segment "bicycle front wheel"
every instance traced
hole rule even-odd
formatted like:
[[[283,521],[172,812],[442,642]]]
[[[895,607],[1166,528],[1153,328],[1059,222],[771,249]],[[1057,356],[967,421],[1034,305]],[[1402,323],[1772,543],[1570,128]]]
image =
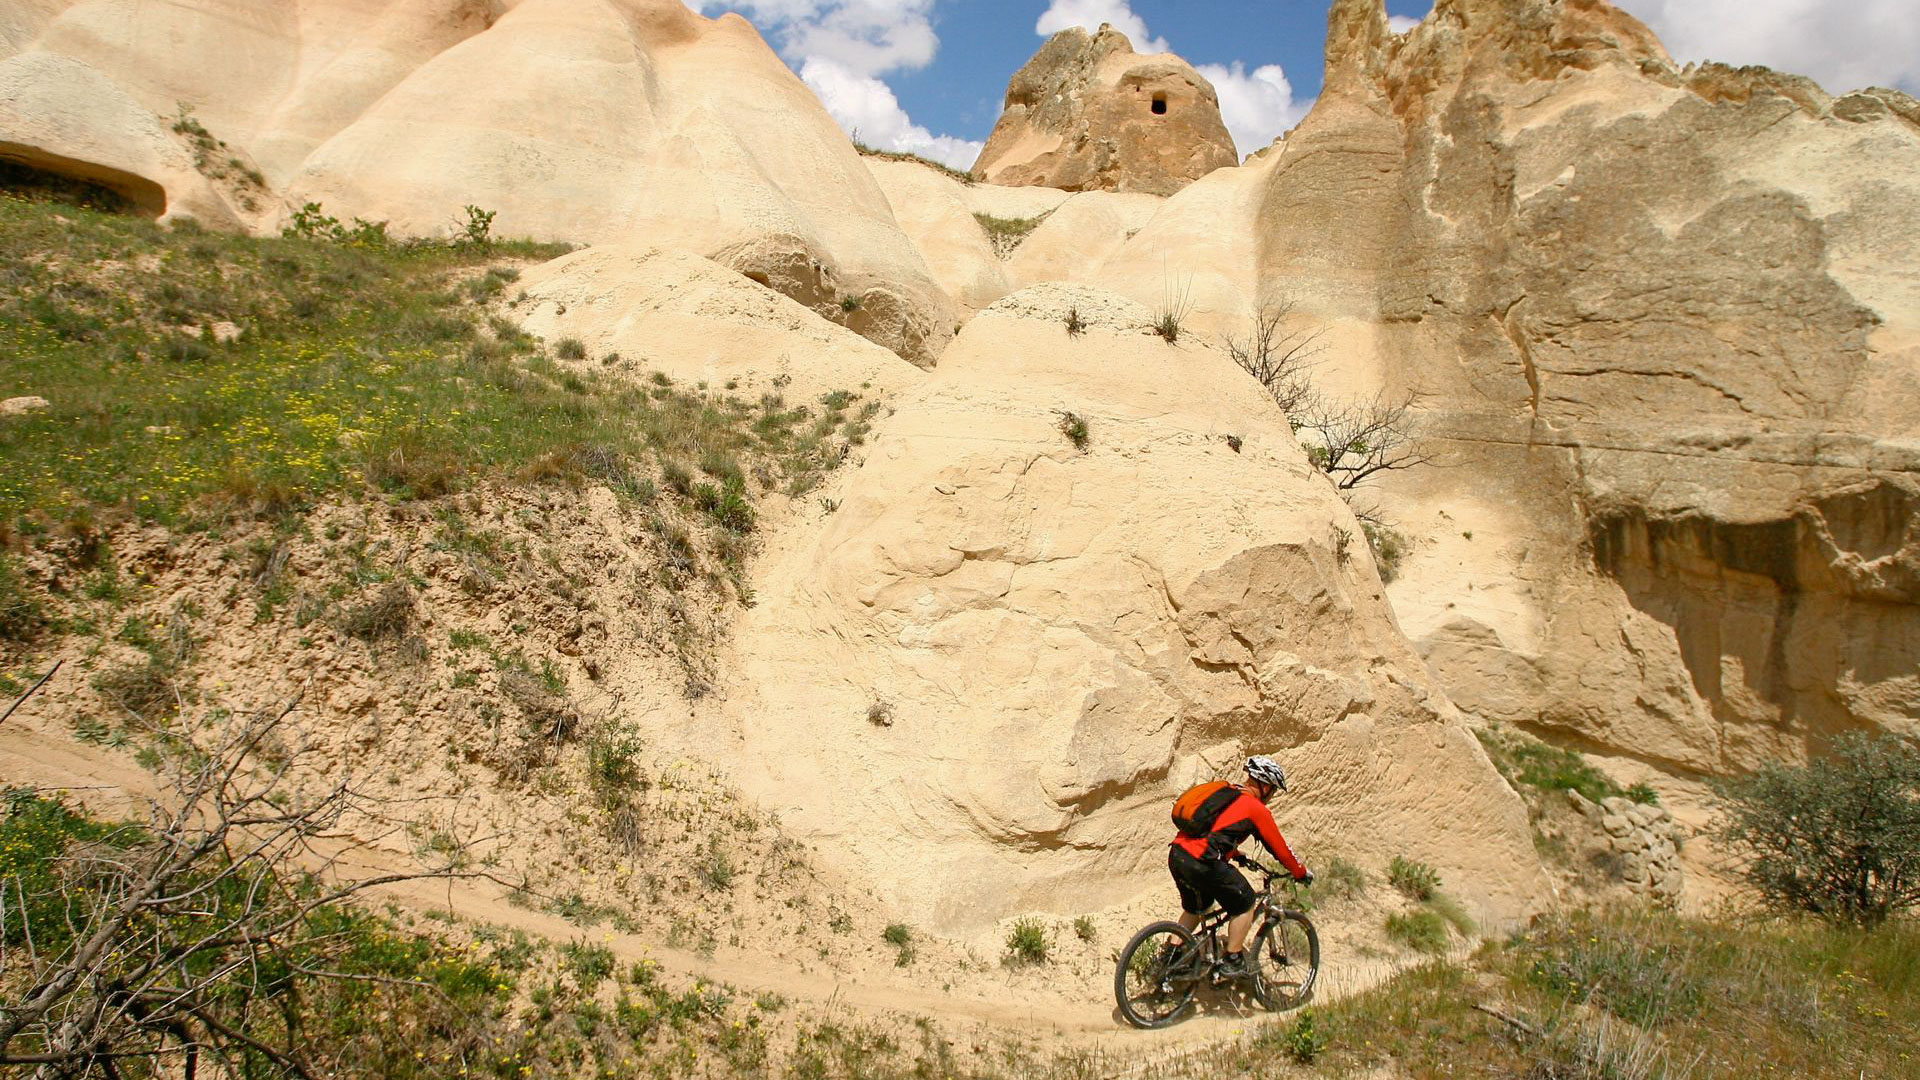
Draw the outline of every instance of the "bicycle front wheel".
[[[1301,1006],[1309,1000],[1320,961],[1317,932],[1304,912],[1288,909],[1274,912],[1259,932],[1253,951],[1257,966],[1253,986],[1256,999],[1268,1010],[1281,1011]]]
[[[1178,923],[1168,921],[1151,924],[1136,933],[1119,954],[1114,989],[1121,1014],[1131,1026],[1146,1029],[1163,1027],[1174,1022],[1190,1007],[1207,965],[1198,939]]]

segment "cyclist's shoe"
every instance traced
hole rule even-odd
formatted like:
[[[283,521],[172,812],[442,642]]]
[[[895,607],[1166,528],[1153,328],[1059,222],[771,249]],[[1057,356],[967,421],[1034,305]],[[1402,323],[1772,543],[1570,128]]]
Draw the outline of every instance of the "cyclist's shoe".
[[[1248,953],[1244,950],[1239,953],[1227,953],[1217,968],[1220,978],[1229,980],[1245,978],[1253,973]]]

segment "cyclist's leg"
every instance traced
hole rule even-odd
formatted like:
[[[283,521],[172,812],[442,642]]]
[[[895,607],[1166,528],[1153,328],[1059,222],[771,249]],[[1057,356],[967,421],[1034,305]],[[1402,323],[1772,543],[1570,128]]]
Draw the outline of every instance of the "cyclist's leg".
[[[1238,954],[1243,952],[1255,915],[1253,908],[1249,907],[1247,911],[1231,919],[1228,924],[1228,936],[1227,949],[1230,954]]]
[[[1206,880],[1204,876],[1204,864],[1176,846],[1169,845],[1169,870],[1178,890],[1182,911],[1177,920],[1180,925],[1190,931],[1196,929],[1211,902],[1206,894]]]
[[[1209,863],[1211,897],[1229,915],[1227,951],[1230,955],[1242,954],[1255,914],[1255,892],[1245,877],[1223,860],[1216,860]]]

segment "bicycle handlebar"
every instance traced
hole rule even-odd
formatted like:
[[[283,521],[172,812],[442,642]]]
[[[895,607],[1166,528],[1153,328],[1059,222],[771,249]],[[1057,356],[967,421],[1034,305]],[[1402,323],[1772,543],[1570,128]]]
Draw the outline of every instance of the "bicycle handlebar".
[[[1286,877],[1289,882],[1296,884],[1307,884],[1293,878],[1282,869],[1268,866],[1242,853],[1235,852],[1229,856],[1229,861],[1261,873],[1270,881],[1275,878]]]

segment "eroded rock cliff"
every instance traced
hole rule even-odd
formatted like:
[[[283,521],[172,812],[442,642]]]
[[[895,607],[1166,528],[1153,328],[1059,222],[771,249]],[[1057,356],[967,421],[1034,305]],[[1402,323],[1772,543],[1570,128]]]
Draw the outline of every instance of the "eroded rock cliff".
[[[1301,281],[1324,316],[1365,324],[1380,382],[1421,390],[1457,468],[1406,480],[1399,492],[1415,539],[1441,538],[1415,558],[1399,597],[1408,627],[1463,707],[1683,768],[1722,772],[1808,751],[1837,729],[1913,725],[1920,712],[1920,593],[1913,590],[1912,480],[1920,465],[1920,288],[1912,224],[1920,219],[1920,136],[1904,94],[1875,90],[1833,99],[1807,80],[1759,69],[1676,68],[1644,26],[1599,0],[1443,0],[1420,27],[1394,36],[1374,0],[1336,3],[1329,37],[1327,95],[1288,141],[1261,207],[1261,281],[1272,287]]]
[[[839,864],[874,882],[888,906],[938,928],[973,929],[1007,911],[1096,909],[1123,900],[1164,869],[1168,801],[1188,782],[1232,773],[1247,752],[1275,752],[1299,781],[1277,812],[1312,848],[1379,865],[1399,853],[1433,862],[1484,915],[1509,918],[1531,905],[1541,884],[1524,811],[1397,630],[1353,515],[1309,465],[1278,410],[1217,350],[1196,342],[1175,349],[1150,332],[1148,310],[1096,290],[1047,284],[1013,294],[976,316],[926,383],[903,396],[861,461],[829,493],[830,515],[775,547],[739,633],[737,676],[726,692],[743,782]]]

